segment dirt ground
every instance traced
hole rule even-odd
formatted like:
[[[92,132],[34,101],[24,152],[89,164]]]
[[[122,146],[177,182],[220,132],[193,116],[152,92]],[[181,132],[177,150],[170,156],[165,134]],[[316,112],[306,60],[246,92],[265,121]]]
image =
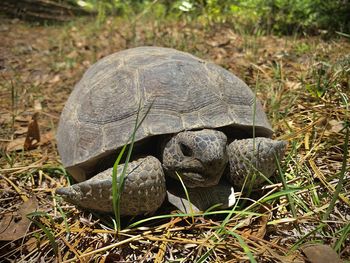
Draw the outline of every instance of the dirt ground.
[[[135,25],[119,19],[107,19],[104,24],[98,25],[94,21],[78,20],[67,24],[46,26],[30,24],[0,17],[0,142],[1,146],[0,175],[0,254],[4,262],[71,262],[79,260],[83,262],[117,262],[122,261],[167,262],[186,262],[208,260],[202,262],[241,262],[249,260],[252,254],[258,262],[304,262],[311,257],[300,247],[306,243],[323,243],[333,248],[343,260],[350,259],[350,243],[349,160],[346,156],[346,132],[348,125],[350,86],[350,41],[344,37],[339,36],[324,41],[321,36],[307,37],[290,36],[286,37],[251,35],[238,33],[226,25],[207,27],[196,24],[173,22],[140,21]],[[266,187],[264,193],[272,194],[293,189],[292,202],[287,193],[275,196],[265,203],[268,209],[263,210],[261,205],[253,207],[249,212],[260,212],[261,216],[234,214],[225,226],[225,235],[215,232],[224,221],[223,216],[203,217],[180,217],[175,215],[170,219],[163,218],[122,232],[117,238],[110,219],[84,211],[55,198],[54,189],[69,184],[56,147],[55,135],[61,110],[75,84],[82,76],[85,70],[97,60],[111,53],[128,48],[143,45],[153,45],[171,47],[188,52],[221,65],[242,79],[256,91],[275,131],[274,137],[288,141],[288,153],[282,164],[282,171],[288,187],[276,179],[275,184]],[[338,260],[337,256],[323,247],[315,252],[330,256],[332,260]],[[328,217],[324,217],[336,192],[338,197]],[[40,211],[29,220],[26,213]],[[340,179],[343,174],[344,182]]]

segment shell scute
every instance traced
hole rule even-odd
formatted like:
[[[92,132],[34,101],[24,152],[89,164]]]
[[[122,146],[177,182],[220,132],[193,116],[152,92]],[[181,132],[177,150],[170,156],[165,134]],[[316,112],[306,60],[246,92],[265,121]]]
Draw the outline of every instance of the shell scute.
[[[151,107],[149,112],[136,134],[136,142],[151,136],[175,133],[185,130],[206,128],[235,127],[242,129],[251,129],[254,123],[257,128],[257,133],[267,137],[272,134],[272,130],[260,103],[255,100],[254,94],[245,83],[228,71],[210,62],[206,62],[187,53],[168,48],[152,47],[140,47],[119,52],[103,58],[89,68],[72,92],[62,112],[57,134],[58,148],[64,166],[70,171],[79,171],[83,176],[86,171],[109,153],[118,149],[126,143],[134,128],[138,108],[141,102],[141,117]]]

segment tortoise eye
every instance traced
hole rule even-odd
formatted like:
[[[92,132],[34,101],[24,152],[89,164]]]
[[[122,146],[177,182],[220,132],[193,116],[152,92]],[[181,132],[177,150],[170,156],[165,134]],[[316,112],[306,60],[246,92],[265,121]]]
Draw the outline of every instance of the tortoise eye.
[[[186,145],[182,143],[180,143],[180,149],[184,156],[189,157],[191,157],[193,153],[191,148]]]

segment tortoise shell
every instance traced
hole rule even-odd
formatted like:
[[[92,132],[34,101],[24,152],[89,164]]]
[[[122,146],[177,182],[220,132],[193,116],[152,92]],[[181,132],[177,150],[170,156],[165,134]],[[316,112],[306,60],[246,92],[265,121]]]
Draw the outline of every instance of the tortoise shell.
[[[62,112],[58,128],[57,137],[58,148],[63,164],[76,180],[80,181],[85,180],[91,168],[106,157],[124,145],[128,140],[133,131],[140,105],[140,117],[150,108],[144,120],[136,133],[135,142],[141,141],[152,136],[177,133],[181,131],[206,128],[223,129],[232,136],[251,137],[254,129],[256,136],[270,137],[273,132],[260,103],[255,99],[255,95],[245,83],[233,74],[221,67],[184,52],[168,48],[154,47],[139,47],[118,52],[103,58],[90,67],[74,88]]]

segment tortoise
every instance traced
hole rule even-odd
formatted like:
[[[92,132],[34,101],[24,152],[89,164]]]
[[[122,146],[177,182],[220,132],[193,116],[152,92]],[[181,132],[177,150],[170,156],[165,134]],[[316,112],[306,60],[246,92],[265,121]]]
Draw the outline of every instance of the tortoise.
[[[245,182],[254,188],[260,187],[276,170],[275,157],[281,158],[285,151],[285,142],[271,139],[273,131],[260,103],[247,85],[233,74],[219,66],[196,57],[188,53],[169,48],[157,47],[138,47],[121,51],[105,57],[90,67],[74,88],[65,105],[59,121],[57,136],[58,150],[65,168],[78,183],[70,186],[57,189],[56,192],[66,200],[83,208],[105,212],[112,212],[112,167],[118,153],[127,142],[134,129],[137,116],[145,116],[135,133],[135,141],[132,158],[129,162],[120,204],[120,215],[141,215],[155,212],[166,199],[183,211],[187,211],[190,204],[197,211],[204,210],[217,203],[227,207],[234,203],[234,189],[241,188]],[[179,177],[189,192],[189,201],[185,196]],[[118,176],[123,168],[122,163],[118,168]]]

